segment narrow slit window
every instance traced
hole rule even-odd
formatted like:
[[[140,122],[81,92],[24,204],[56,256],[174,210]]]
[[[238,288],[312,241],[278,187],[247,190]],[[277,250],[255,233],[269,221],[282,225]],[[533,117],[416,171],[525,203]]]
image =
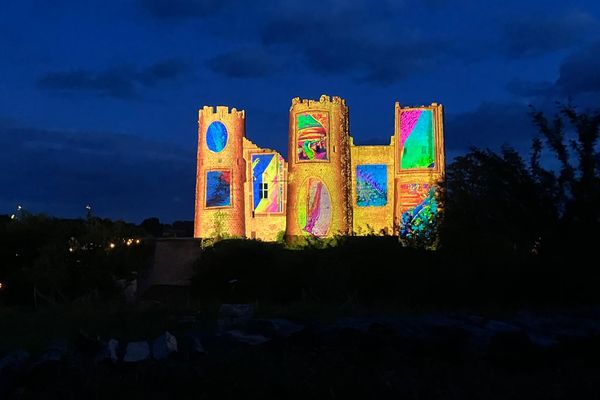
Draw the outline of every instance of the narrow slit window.
[[[264,199],[268,198],[268,183],[262,183],[260,189],[260,199]]]

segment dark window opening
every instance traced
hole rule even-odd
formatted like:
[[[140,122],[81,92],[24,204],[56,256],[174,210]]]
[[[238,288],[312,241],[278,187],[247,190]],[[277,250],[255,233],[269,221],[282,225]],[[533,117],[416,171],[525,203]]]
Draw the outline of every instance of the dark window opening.
[[[262,199],[268,198],[268,184],[266,183],[261,183],[260,186],[259,194],[259,198]]]

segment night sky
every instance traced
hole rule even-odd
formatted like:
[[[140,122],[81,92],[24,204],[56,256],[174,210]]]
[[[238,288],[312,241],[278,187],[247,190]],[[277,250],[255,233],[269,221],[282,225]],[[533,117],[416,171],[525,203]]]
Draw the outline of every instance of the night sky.
[[[155,215],[164,222],[193,219],[197,110],[204,105],[226,105],[246,110],[247,137],[261,147],[275,148],[287,157],[288,110],[293,97],[318,99],[321,94],[343,96],[350,108],[350,133],[358,144],[387,143],[393,132],[394,102],[412,106],[439,102],[445,105],[447,154],[450,158],[465,152],[472,145],[497,149],[508,143],[526,155],[535,130],[528,115],[528,104],[554,113],[556,101],[571,101],[583,109],[600,104],[600,1],[453,0],[393,1],[344,0],[294,1],[286,2],[227,0],[4,0],[0,12],[0,214],[11,214],[20,203],[29,211],[65,217],[85,216],[85,205],[91,203],[95,215],[137,222]]]

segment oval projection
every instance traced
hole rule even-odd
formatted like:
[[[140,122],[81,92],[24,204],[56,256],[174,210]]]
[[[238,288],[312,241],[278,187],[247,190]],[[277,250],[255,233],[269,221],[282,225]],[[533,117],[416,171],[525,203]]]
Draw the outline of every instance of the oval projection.
[[[219,121],[213,121],[209,126],[206,132],[206,141],[208,149],[213,152],[217,153],[222,151],[225,147],[227,143],[228,137],[227,129],[223,123]]]
[[[317,178],[311,177],[304,182],[298,195],[299,196],[297,204],[298,221],[301,229],[304,233],[319,237],[324,237],[329,230],[331,222],[331,200],[329,192],[325,184]]]

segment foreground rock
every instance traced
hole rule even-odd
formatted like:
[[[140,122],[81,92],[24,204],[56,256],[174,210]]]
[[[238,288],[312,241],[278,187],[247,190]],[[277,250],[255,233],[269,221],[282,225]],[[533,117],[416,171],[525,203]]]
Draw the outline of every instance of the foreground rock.
[[[98,354],[96,358],[96,362],[109,361],[115,363],[119,361],[119,357],[118,353],[119,347],[119,341],[115,339],[111,339],[106,343],[104,344],[102,350]]]
[[[255,319],[248,321],[245,325],[245,329],[248,333],[259,334],[270,338],[279,337],[288,337],[305,329],[304,325],[298,324],[285,319],[276,318],[278,319]]]
[[[17,371],[23,368],[30,356],[28,352],[22,349],[18,349],[8,354],[0,360],[0,373],[6,370]]]
[[[166,332],[160,336],[153,342],[153,346],[152,350],[154,359],[159,360],[163,360],[168,358],[172,353],[176,353],[178,350],[177,340],[175,336],[168,332]]]
[[[251,320],[254,314],[254,305],[250,304],[222,304],[219,310],[217,324],[218,331],[222,332],[244,324]]]
[[[47,349],[41,356],[31,367],[36,367],[44,365],[50,363],[54,363],[59,362],[65,359],[68,353],[68,344],[66,340],[63,339],[54,341],[49,345]]]
[[[205,354],[206,352],[201,339],[200,335],[194,332],[188,332],[186,336],[189,346],[189,352],[191,356],[196,356],[201,354]]]
[[[128,343],[125,355],[123,359],[124,362],[138,362],[146,360],[150,357],[150,348],[148,342],[144,341],[138,342],[132,342]]]
[[[265,336],[258,334],[254,334],[245,332],[238,330],[230,330],[225,333],[227,337],[235,341],[251,345],[260,345],[272,339]]]

